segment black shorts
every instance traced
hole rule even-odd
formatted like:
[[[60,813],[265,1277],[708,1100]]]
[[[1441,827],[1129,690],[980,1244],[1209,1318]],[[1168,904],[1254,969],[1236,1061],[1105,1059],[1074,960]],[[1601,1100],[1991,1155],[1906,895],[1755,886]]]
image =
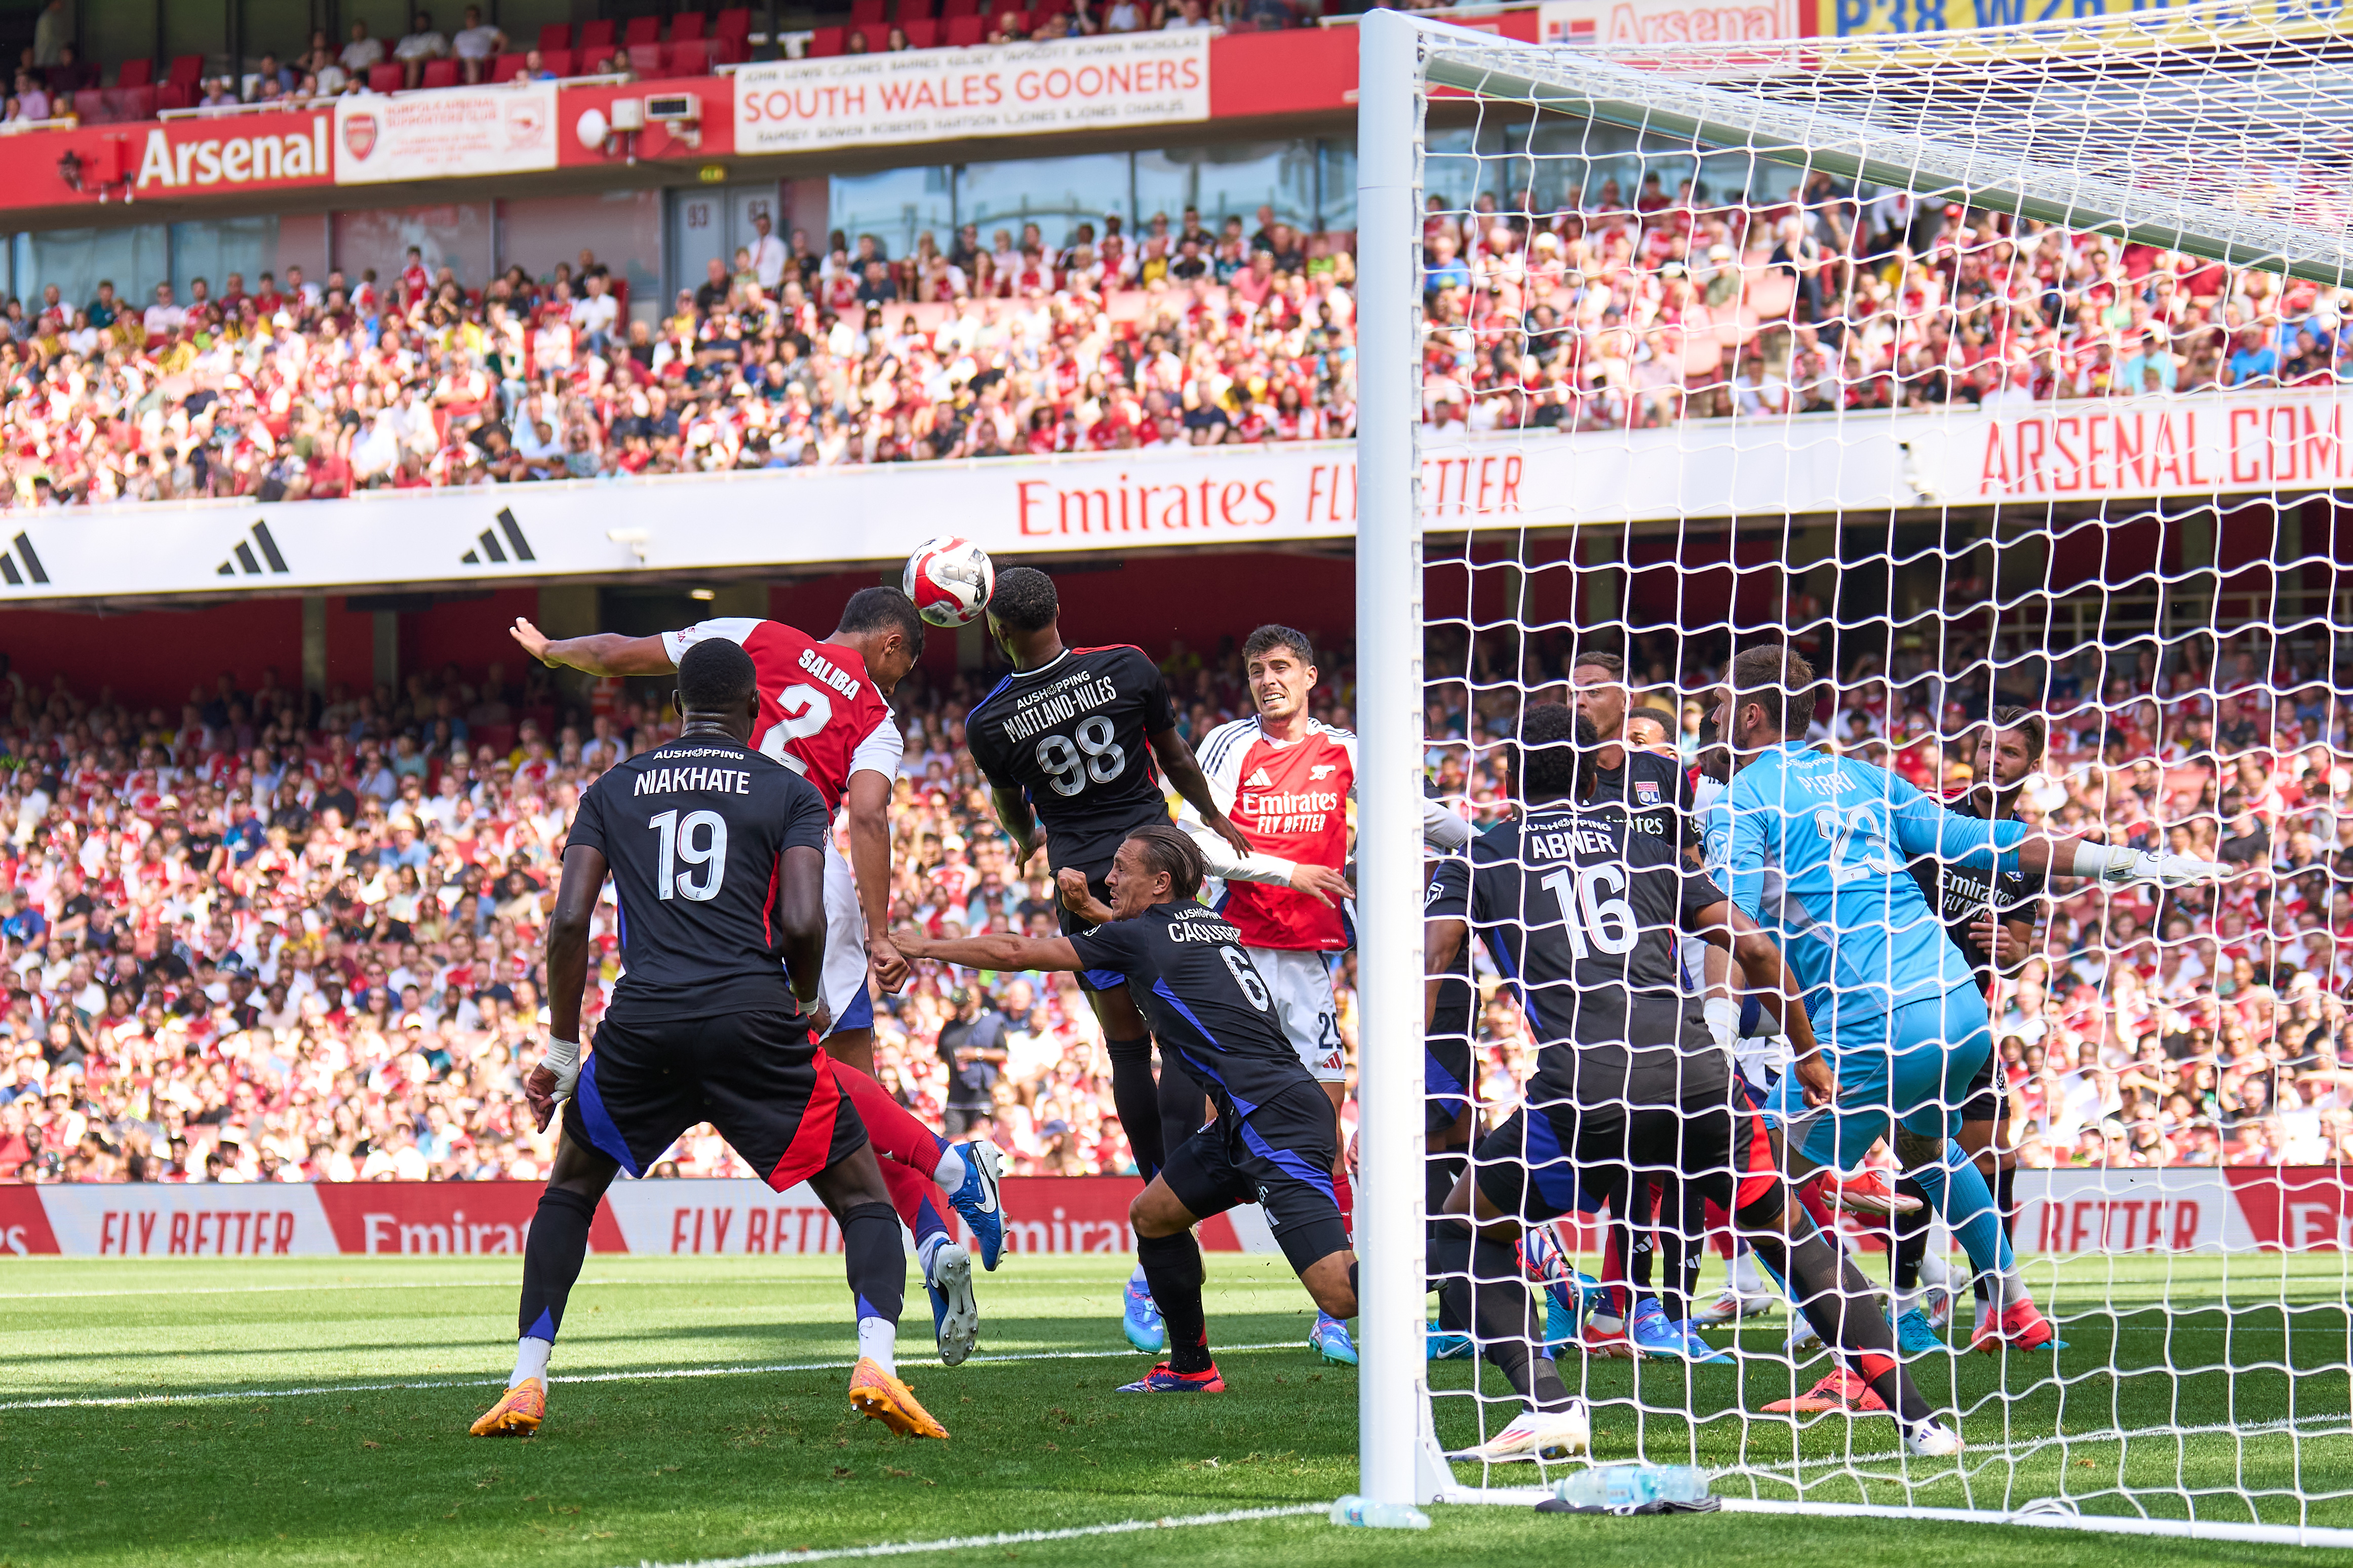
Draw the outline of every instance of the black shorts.
[[[1479,1144],[1472,1162],[1480,1190],[1500,1211],[1535,1224],[1573,1212],[1591,1212],[1614,1193],[1630,1194],[1655,1173],[1676,1173],[1689,1187],[1754,1225],[1778,1216],[1754,1208],[1781,1183],[1766,1128],[1743,1082],[1735,1079],[1726,1097],[1677,1106],[1629,1105],[1622,1100],[1524,1107]]]
[[[1331,1176],[1337,1156],[1336,1124],[1330,1100],[1313,1082],[1283,1089],[1243,1116],[1229,1114],[1222,1104],[1219,1117],[1170,1153],[1159,1176],[1182,1204],[1198,1217],[1208,1217],[1245,1203],[1257,1202],[1295,1273],[1349,1245],[1345,1224],[1338,1207]]]
[[[1458,1117],[1472,1105],[1474,1082],[1471,1045],[1468,1035],[1434,1026],[1425,1038],[1425,1131],[1433,1134],[1451,1131]]]
[[[1092,993],[1117,989],[1127,984],[1127,975],[1116,970],[1081,970],[1077,976],[1081,989]],[[1107,905],[1112,901],[1106,879],[1112,863],[1107,859],[1101,863],[1075,868],[1086,873],[1090,895]],[[1060,934],[1073,936],[1093,929],[1093,924],[1058,902]]]
[[[2006,1079],[1998,1047],[1990,1051],[1972,1079],[1959,1108],[1961,1122],[2001,1122],[2006,1121]]]
[[[640,1176],[687,1130],[707,1121],[773,1189],[782,1192],[848,1157],[869,1140],[854,1107],[839,1093],[828,1056],[812,1042],[806,1021],[782,1012],[764,1011],[621,1026],[607,1019],[597,1030],[564,1117],[566,1135],[615,1159],[631,1176]]]

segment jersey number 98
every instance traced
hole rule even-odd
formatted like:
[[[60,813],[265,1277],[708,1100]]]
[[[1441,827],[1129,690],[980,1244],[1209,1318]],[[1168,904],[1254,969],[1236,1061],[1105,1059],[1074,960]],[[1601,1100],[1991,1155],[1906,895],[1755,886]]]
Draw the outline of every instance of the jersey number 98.
[[[1066,797],[1081,795],[1090,783],[1109,784],[1123,773],[1126,758],[1123,748],[1113,742],[1114,726],[1109,716],[1098,714],[1081,721],[1072,737],[1052,732],[1039,738],[1035,753],[1038,765],[1049,774],[1055,792]]]
[[[723,881],[728,832],[726,821],[718,813],[707,810],[693,812],[681,819],[675,809],[652,816],[648,827],[658,834],[658,897],[667,901],[676,895],[694,901],[707,901],[718,896]]]

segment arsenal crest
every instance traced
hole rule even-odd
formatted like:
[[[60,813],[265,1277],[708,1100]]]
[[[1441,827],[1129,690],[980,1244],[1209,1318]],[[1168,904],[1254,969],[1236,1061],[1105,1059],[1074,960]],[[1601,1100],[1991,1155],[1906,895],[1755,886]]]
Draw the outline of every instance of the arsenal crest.
[[[351,113],[345,118],[343,129],[344,150],[356,160],[364,160],[370,155],[378,140],[378,123],[373,113]]]

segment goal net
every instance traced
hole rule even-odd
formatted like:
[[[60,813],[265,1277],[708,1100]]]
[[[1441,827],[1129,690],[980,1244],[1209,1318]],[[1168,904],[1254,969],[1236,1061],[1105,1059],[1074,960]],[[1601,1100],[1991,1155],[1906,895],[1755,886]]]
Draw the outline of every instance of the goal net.
[[[1432,1104],[1470,1105],[1470,1139],[1548,1108],[1534,1079],[1543,1026],[1473,919],[1471,1015],[1452,1056],[1423,1036],[1425,858],[1407,816],[1432,787],[1483,831],[1512,818],[1507,759],[1531,705],[1581,702],[1602,733],[1673,767],[1626,766],[1620,797],[1636,806],[1734,777],[1715,699],[1741,650],[1786,647],[1815,673],[1788,700],[1788,737],[1975,814],[2222,865],[2211,884],[1998,881],[1852,828],[1854,865],[1925,880],[1872,931],[1825,904],[1778,916],[1837,955],[1838,1028],[1928,982],[1888,970],[1990,914],[1983,1041],[1991,1103],[1949,1073],[1928,1093],[1968,1140],[1925,1224],[1877,1211],[1916,1205],[1894,1139],[1844,1147],[1806,1197],[1829,1217],[1918,1392],[1966,1447],[1923,1458],[1836,1377],[1857,1363],[1806,1338],[1784,1285],[1748,1260],[1694,1169],[1662,1170],[1617,1214],[1569,1214],[1516,1249],[1528,1340],[1590,1413],[1592,1459],[1702,1467],[1727,1508],[1880,1512],[2353,1546],[2353,1355],[2348,1352],[2353,1064],[2341,1057],[2353,952],[2353,537],[2335,498],[2353,479],[2352,37],[2332,14],[2272,17],[2230,5],[1978,33],[1608,50],[1526,44],[1389,12],[1363,22],[1359,258],[1360,1204],[1363,1492],[1375,1501],[1533,1501],[1588,1460],[1461,1456],[1498,1439],[1525,1408],[1486,1320],[1438,1322],[1424,1165],[1462,1135]],[[1972,1353],[1978,1308],[1964,1163],[2006,1221],[2017,1268],[1987,1310],[2028,1294],[2064,1346]],[[1762,1104],[1786,1066],[1787,1037],[1752,1004],[1731,1027],[1733,1068]],[[1682,953],[1694,1011],[1715,972]]]

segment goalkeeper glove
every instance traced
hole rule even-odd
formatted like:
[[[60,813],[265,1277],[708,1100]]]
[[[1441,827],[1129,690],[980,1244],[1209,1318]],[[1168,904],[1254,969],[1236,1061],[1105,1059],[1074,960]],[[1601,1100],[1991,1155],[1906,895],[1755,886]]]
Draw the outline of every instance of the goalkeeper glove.
[[[2185,856],[2084,842],[2076,847],[2073,874],[2114,885],[2152,881],[2169,889],[2221,879],[2229,871],[2226,866]]]
[[[1710,997],[1704,1003],[1704,1016],[1710,1034],[1718,1048],[1730,1052],[1736,1041],[1742,1009],[1738,1001],[1726,997]]]

